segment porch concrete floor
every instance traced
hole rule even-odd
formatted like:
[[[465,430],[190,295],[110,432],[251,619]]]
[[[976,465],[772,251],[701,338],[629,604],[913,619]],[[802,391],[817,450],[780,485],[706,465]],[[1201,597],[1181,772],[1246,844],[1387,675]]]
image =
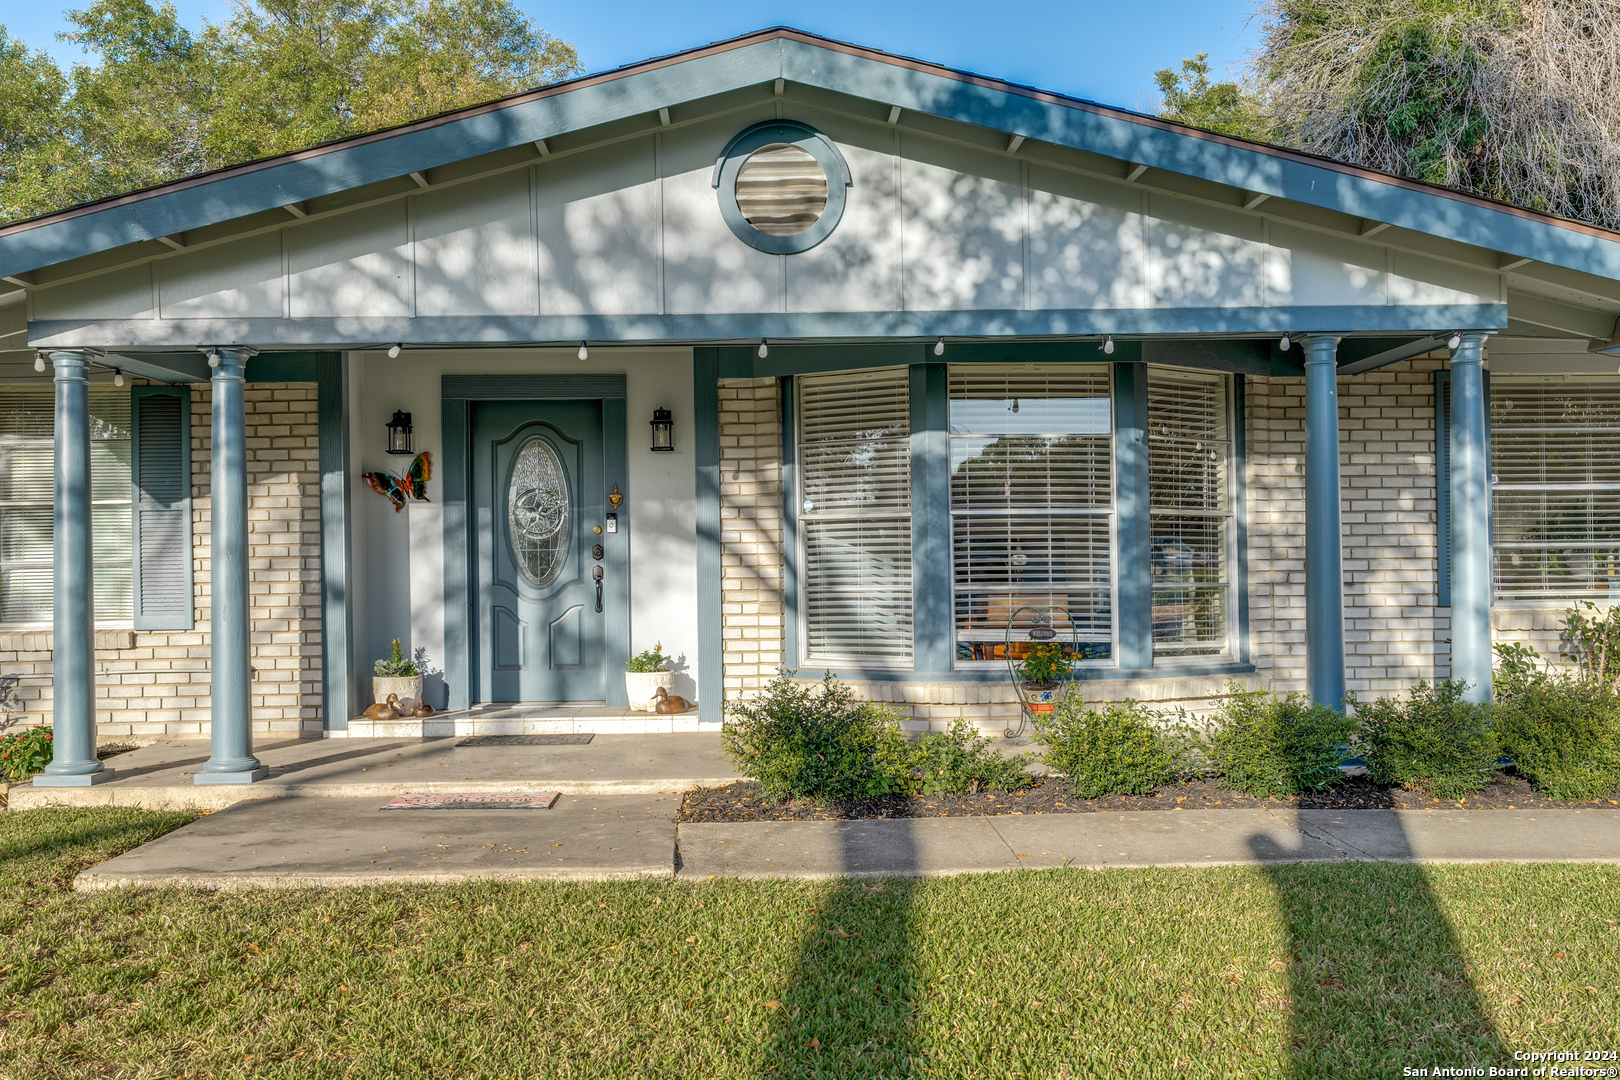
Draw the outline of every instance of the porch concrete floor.
[[[1219,810],[823,822],[819,821],[675,825],[679,795],[568,795],[550,810],[381,811],[385,798],[254,800],[214,814],[78,875],[75,888],[182,886],[206,888],[289,887],[492,879],[585,880],[632,877],[805,879],[889,875],[921,877],[1018,869],[1229,865],[1337,861],[1454,862],[1620,862],[1620,812],[1563,810],[1407,811]]]
[[[447,791],[488,792],[558,791],[567,794],[664,794],[729,783],[739,777],[722,754],[718,732],[598,735],[587,745],[457,747],[455,738],[291,740],[258,744],[254,752],[270,769],[269,779],[250,785],[194,785],[192,778],[210,756],[207,739],[165,740],[107,759],[117,779],[87,788],[40,788],[29,783],[10,789],[9,807],[118,805],[154,809],[222,809],[237,802],[289,798],[350,798]]]

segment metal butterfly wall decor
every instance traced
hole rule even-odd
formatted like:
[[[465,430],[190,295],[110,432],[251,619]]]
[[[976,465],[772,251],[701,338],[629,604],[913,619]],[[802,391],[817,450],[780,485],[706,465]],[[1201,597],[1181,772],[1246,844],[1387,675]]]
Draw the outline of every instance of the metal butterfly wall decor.
[[[396,514],[403,508],[407,500],[429,501],[426,495],[426,483],[431,477],[431,460],[429,452],[425,451],[416,456],[403,477],[387,472],[368,472],[361,474],[372,489],[388,498],[393,503]]]

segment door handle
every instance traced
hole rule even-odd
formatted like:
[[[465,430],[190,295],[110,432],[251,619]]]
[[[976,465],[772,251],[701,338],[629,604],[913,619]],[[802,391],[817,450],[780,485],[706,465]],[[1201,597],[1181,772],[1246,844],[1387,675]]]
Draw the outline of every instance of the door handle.
[[[597,565],[593,567],[592,576],[595,582],[596,589],[595,612],[602,613],[603,609],[602,591],[603,589],[602,583],[604,575],[604,571],[602,565]]]

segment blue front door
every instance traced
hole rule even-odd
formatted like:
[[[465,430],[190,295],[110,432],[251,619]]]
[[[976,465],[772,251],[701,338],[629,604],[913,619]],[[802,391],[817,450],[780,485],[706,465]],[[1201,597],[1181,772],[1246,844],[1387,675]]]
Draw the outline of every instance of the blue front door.
[[[490,702],[574,702],[604,700],[601,535],[592,531],[603,523],[602,407],[599,401],[503,401],[475,403],[472,417],[474,529],[478,621],[476,669],[480,678],[474,700]]]

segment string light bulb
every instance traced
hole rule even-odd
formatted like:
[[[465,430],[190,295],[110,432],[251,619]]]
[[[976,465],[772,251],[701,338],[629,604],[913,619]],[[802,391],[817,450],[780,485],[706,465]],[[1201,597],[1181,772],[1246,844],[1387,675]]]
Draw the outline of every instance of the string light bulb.
[[[758,357],[763,359],[768,357],[768,344],[766,339],[762,338],[758,347],[757,352]]]
[[[945,351],[945,341],[943,337],[940,337],[936,342],[933,348],[933,354],[936,356],[942,356]]]
[[[208,366],[212,369],[218,367],[221,361],[220,353],[216,350],[212,350],[207,354]]]
[[[1102,350],[1106,355],[1112,355],[1115,351],[1115,344],[1112,335],[1108,335],[1103,343]]]
[[[1290,350],[1292,344],[1290,335],[1286,332],[1282,336],[1280,343],[1280,349],[1285,352]]]
[[[1448,344],[1449,348],[1453,351],[1457,350],[1461,344],[1461,337],[1460,333],[1454,333],[1449,340]]]
[[[398,342],[388,347],[387,354],[390,359],[396,358],[400,355],[402,347]]]
[[[114,370],[114,378],[113,382],[116,387],[122,387],[125,381],[121,370],[116,368]]]
[[[34,367],[36,371],[41,373],[45,371],[45,361],[43,353],[36,353]]]
[[[587,343],[583,340],[580,344],[577,354],[579,360],[583,361],[588,359],[589,355]]]

